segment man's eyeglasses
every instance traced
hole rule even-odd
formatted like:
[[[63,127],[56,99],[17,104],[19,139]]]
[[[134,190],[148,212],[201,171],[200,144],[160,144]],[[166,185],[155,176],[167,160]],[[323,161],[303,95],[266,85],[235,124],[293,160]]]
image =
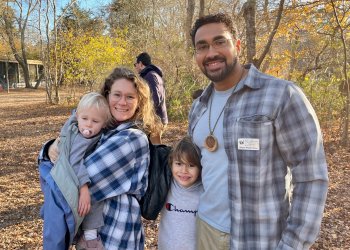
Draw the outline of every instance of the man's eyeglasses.
[[[211,45],[214,49],[220,49],[225,47],[228,45],[228,41],[233,39],[222,38],[220,38],[213,41],[213,42],[209,44],[210,43],[201,42],[195,45],[195,52],[198,54],[203,54],[208,52]]]

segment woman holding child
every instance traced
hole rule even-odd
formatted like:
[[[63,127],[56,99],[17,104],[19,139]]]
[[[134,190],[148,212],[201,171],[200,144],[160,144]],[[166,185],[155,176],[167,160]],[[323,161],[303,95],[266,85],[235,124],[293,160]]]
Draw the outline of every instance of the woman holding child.
[[[136,76],[131,70],[124,68],[116,68],[106,79],[101,90],[101,94],[106,97],[114,121],[113,126],[103,133],[95,151],[85,158],[85,165],[91,181],[89,188],[93,200],[104,202],[104,224],[99,233],[105,249],[111,250],[118,249],[144,249],[144,236],[138,200],[145,193],[147,185],[148,167],[150,158],[147,134],[154,133],[159,129],[161,124],[154,112],[150,97],[150,91],[147,85]],[[51,160],[55,160],[57,155],[57,147],[50,145],[49,154]]]

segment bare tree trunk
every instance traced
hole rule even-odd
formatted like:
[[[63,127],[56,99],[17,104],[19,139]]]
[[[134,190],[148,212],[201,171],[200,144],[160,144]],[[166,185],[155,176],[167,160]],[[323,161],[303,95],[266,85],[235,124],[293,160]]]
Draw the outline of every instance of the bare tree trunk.
[[[57,31],[57,20],[56,18],[57,14],[56,5],[56,1],[54,0],[52,2],[54,18],[53,20],[54,38],[54,78],[55,96],[54,101],[57,105],[59,102],[59,94],[58,75],[58,62],[57,49],[58,43],[57,38],[58,40]]]
[[[23,1],[14,1],[17,5],[19,12],[19,17],[15,18],[9,14],[9,8],[10,10],[9,3],[11,1],[7,1],[7,8],[3,12],[3,18],[5,25],[5,30],[8,40],[10,46],[13,54],[18,63],[22,69],[26,88],[31,88],[29,70],[27,60],[26,43],[25,38],[25,34],[29,17],[32,12],[35,8],[38,3],[38,0],[33,1],[31,0],[26,2],[27,11],[24,15],[23,10]],[[15,45],[15,39],[14,37],[16,32],[13,25],[14,20],[17,20],[19,35],[20,33],[20,50],[17,49]]]
[[[23,70],[23,74],[26,88],[32,88],[30,81],[29,69],[27,61],[26,45],[25,40],[25,33],[29,16],[30,14],[34,9],[37,4],[37,0],[35,3],[32,10],[31,9],[32,1],[29,1],[29,4],[25,19],[24,20],[22,28],[20,24],[19,28],[20,26],[21,40],[20,38],[21,44],[21,52],[23,60],[21,64],[21,62],[17,60],[20,64]]]
[[[5,64],[6,79],[7,89],[7,93],[9,93],[9,83],[10,85],[9,80],[9,76],[8,72],[9,74],[8,70],[9,66],[8,64],[8,60]]]
[[[156,39],[155,22],[156,8],[156,4],[154,0],[152,0],[152,35],[153,39]]]
[[[261,65],[266,56],[270,49],[272,44],[273,39],[276,33],[279,26],[280,22],[282,18],[283,8],[284,10],[284,4],[285,0],[280,0],[279,6],[274,26],[269,36],[269,38],[267,44],[266,44],[262,53],[260,56],[254,63],[257,68],[260,68]]]
[[[37,88],[39,87],[41,82],[44,77],[44,73],[42,72],[39,77],[36,81],[36,83],[34,87],[35,89],[39,89]]]
[[[43,66],[44,68],[40,74],[39,78],[35,86],[36,90],[38,88],[41,82],[45,75],[45,63],[43,59],[44,59],[44,55],[42,35],[41,18],[40,11],[41,13],[42,5],[42,0],[39,1],[38,16],[39,37],[40,51],[40,57],[43,63]]]
[[[43,45],[42,35],[41,30],[42,25],[40,25],[41,49],[41,53],[42,59],[44,66],[44,75],[39,77],[45,77],[46,85],[46,91],[49,102],[53,104],[59,104],[59,77],[62,77],[62,63],[60,63],[58,53],[58,33],[57,24],[61,20],[57,18],[56,5],[56,0],[45,0],[46,7],[45,12],[45,45]],[[61,17],[64,16],[64,12],[74,4],[77,0],[70,0],[65,9],[61,13]],[[51,11],[54,17],[50,18],[50,15]],[[50,20],[53,20],[53,24],[51,26]],[[53,34],[53,37],[50,36]]]
[[[347,74],[347,50],[346,41],[344,33],[344,28],[342,27],[338,17],[338,15],[334,2],[334,0],[331,0],[331,4],[333,9],[333,13],[336,20],[337,25],[338,29],[340,32],[340,37],[343,47],[343,53],[344,57],[343,66],[344,81],[345,85],[346,95],[345,112],[344,127],[341,140],[343,145],[346,146],[348,145],[348,139],[349,119],[349,111],[350,99],[349,101],[350,95],[349,82]]]
[[[199,17],[203,17],[204,15],[205,4],[205,0],[200,0],[199,13]]]
[[[52,88],[51,69],[50,49],[51,43],[49,26],[50,26],[49,10],[50,6],[50,1],[46,0],[45,25],[46,45],[45,52],[43,54],[44,70],[45,74],[46,86],[46,91],[49,103],[53,104],[52,93]],[[43,47],[43,49],[44,52],[44,48]]]
[[[254,58],[256,55],[256,22],[255,18],[256,14],[256,0],[248,0],[243,6],[243,15],[245,20],[246,28],[246,36],[247,56],[247,61],[250,63],[254,63]]]
[[[265,17],[267,17],[268,20],[269,13],[268,8],[269,0],[264,0],[263,10]],[[267,22],[268,28],[269,28],[270,24],[269,26],[269,22]]]
[[[247,61],[254,64],[259,69],[261,65],[269,51],[271,47],[273,39],[276,33],[281,20],[284,7],[284,0],[280,0],[279,6],[276,17],[274,27],[273,27],[268,40],[264,48],[264,49],[259,58],[257,57],[256,52],[256,22],[255,18],[256,14],[256,0],[248,0],[243,6],[243,15],[245,20],[246,28],[247,55]],[[265,7],[267,3],[265,0]]]
[[[186,45],[187,49],[190,49],[191,47],[192,42],[190,34],[191,26],[192,26],[192,22],[194,14],[195,4],[195,0],[187,0],[186,20],[185,23],[185,29]]]
[[[271,30],[270,16],[269,7],[269,0],[264,0],[263,10],[264,16],[265,24],[267,28],[267,30]],[[263,73],[264,72],[269,68],[270,62],[265,56],[264,63],[260,65],[260,69]],[[272,58],[272,54],[270,49],[268,54],[270,58]]]
[[[287,76],[287,80],[291,81],[293,73],[295,69],[297,63],[296,56],[296,48],[299,42],[297,38],[295,36],[294,38],[290,44],[290,59],[288,72]]]
[[[304,81],[306,76],[309,72],[321,69],[320,60],[320,59],[322,55],[325,51],[329,44],[328,41],[316,55],[312,62],[307,63],[307,65],[305,69],[303,70],[302,74],[298,77],[298,81]]]

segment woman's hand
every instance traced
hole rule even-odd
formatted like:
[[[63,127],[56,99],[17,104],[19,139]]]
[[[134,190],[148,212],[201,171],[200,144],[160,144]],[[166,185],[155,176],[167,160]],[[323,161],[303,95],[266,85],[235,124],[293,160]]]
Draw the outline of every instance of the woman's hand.
[[[89,213],[91,206],[91,202],[90,195],[87,184],[85,184],[80,188],[79,195],[78,213],[80,216],[84,216]]]
[[[48,150],[48,155],[52,163],[55,163],[57,161],[59,153],[58,142],[59,144],[60,137],[58,137],[50,146]]]

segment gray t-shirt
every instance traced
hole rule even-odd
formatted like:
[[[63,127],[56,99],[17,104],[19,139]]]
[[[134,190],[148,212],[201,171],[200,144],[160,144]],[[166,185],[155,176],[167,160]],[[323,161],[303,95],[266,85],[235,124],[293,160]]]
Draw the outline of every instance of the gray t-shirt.
[[[213,98],[211,112],[211,129],[213,129],[215,122],[218,121],[213,134],[218,141],[218,149],[214,152],[209,152],[204,146],[204,140],[209,134],[209,107],[199,120],[193,132],[193,139],[195,143],[201,150],[202,180],[203,186],[205,191],[201,194],[198,211],[199,218],[218,230],[226,233],[230,233],[230,214],[228,188],[228,180],[227,176],[228,166],[228,158],[224,147],[223,128],[223,121],[224,113],[218,118],[220,113],[225,106],[228,99],[232,93],[233,88],[225,91],[218,91],[214,90],[210,98]]]
[[[158,234],[158,250],[178,250],[180,249],[191,250],[196,250],[196,217],[198,209],[199,197],[203,190],[202,182],[197,182],[190,187],[186,188],[182,187],[174,180],[173,180],[165,205],[162,210],[160,215],[161,215]]]

